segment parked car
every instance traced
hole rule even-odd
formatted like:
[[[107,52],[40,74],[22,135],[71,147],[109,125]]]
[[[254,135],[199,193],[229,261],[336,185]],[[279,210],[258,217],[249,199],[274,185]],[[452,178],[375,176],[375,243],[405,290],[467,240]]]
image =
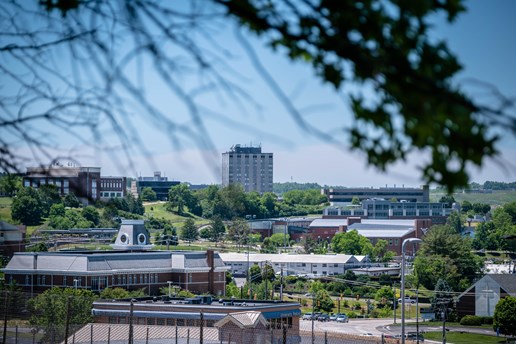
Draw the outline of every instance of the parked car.
[[[334,314],[330,315],[329,321],[330,320],[331,321],[335,321],[337,318],[338,314]]]
[[[349,318],[344,314],[339,314],[336,319],[337,322],[341,322],[345,323],[349,322]]]
[[[312,318],[312,313],[307,313],[302,316],[302,320],[311,320]]]
[[[424,341],[424,337],[422,333],[412,332],[408,332],[406,335],[406,339],[410,340],[415,341],[419,339],[420,342]]]
[[[415,304],[416,302],[416,300],[412,299],[409,297],[405,297],[405,304],[409,303],[410,304]],[[400,303],[402,303],[402,299],[400,299],[402,298],[398,299],[398,303],[402,304]]]
[[[320,315],[319,315],[317,319],[319,321],[326,322],[324,321],[329,321],[330,318],[328,314],[324,314],[324,313]]]

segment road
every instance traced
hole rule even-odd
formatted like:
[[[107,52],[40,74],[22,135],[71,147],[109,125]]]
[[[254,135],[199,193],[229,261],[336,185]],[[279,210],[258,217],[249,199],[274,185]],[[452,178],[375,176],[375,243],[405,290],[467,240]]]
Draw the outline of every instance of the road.
[[[396,335],[401,333],[401,327],[398,320],[398,325],[392,325],[393,319],[389,318],[383,318],[381,319],[350,319],[348,323],[326,322],[322,322],[314,321],[314,330],[317,332],[331,332],[352,334],[359,335],[370,333],[376,336],[381,336],[382,332],[384,334]],[[459,332],[465,332],[491,335],[495,334],[493,330],[488,328],[483,328],[460,326],[446,326],[448,331]],[[442,331],[442,327],[434,323],[430,326],[421,322],[418,330],[428,332],[430,331],[435,332]],[[303,331],[311,331],[311,326],[312,322],[309,320],[300,320],[300,329]],[[416,332],[416,326],[413,319],[406,322],[406,332]]]

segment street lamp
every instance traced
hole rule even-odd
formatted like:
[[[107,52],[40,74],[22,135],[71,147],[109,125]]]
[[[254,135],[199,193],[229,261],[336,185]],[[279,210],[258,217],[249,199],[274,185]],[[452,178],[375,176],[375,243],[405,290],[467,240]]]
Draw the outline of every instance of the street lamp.
[[[403,241],[402,245],[401,278],[401,289],[400,293],[401,299],[401,336],[402,344],[405,344],[405,250],[406,244],[411,243],[418,243],[423,241],[418,238],[408,238]]]
[[[171,283],[172,285],[173,281],[167,281],[168,285],[168,296],[170,300],[171,297]]]

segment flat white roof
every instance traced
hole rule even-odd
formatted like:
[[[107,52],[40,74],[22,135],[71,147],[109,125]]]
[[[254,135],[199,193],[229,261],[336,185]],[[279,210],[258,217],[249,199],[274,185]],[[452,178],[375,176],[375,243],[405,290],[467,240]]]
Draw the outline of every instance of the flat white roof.
[[[410,228],[406,229],[391,229],[387,230],[371,229],[352,229],[357,231],[361,235],[367,238],[400,238],[405,236],[415,231],[415,228]]]
[[[263,254],[249,253],[249,263],[261,263],[267,261],[274,263],[329,263],[336,263],[340,264],[353,263],[357,263],[363,260],[364,256],[357,256],[341,254],[328,255],[294,254]],[[219,253],[220,257],[226,264],[230,262],[238,262],[247,263],[248,256],[247,253]]]

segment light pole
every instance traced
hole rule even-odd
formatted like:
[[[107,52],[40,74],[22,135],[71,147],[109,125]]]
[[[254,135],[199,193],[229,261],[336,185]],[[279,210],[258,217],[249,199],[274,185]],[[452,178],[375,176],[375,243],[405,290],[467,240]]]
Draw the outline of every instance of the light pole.
[[[78,279],[73,279],[74,287],[76,291],[78,287]]]
[[[406,244],[411,243],[418,243],[423,241],[418,238],[408,238],[403,241],[402,245],[401,278],[401,286],[400,290],[401,302],[401,344],[405,344],[405,250]]]
[[[173,281],[167,281],[168,285],[168,296],[170,300],[171,297],[171,283],[172,285]]]

